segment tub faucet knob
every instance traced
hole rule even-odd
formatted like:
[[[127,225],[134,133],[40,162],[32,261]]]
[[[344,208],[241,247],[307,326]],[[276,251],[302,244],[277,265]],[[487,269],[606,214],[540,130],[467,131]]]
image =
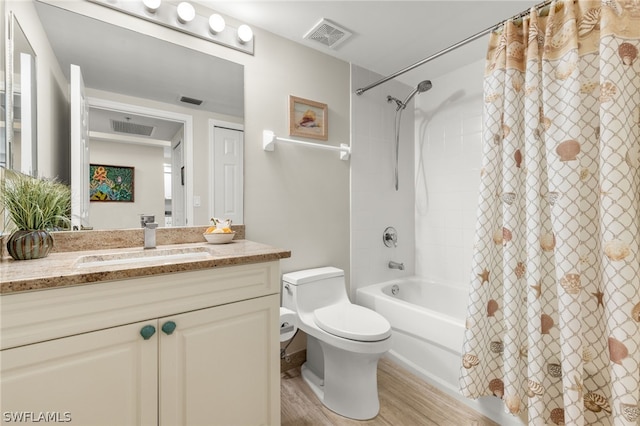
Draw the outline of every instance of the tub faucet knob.
[[[397,247],[397,231],[392,227],[388,227],[384,230],[383,237],[383,241],[386,247]]]

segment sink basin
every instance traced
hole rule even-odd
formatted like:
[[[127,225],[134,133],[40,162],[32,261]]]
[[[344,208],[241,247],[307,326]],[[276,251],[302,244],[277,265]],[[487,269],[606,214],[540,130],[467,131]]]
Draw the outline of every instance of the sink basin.
[[[79,257],[75,264],[75,268],[84,268],[113,265],[119,265],[149,263],[170,263],[184,261],[205,260],[211,258],[212,254],[210,250],[206,247],[191,247],[187,248],[151,249],[126,252],[114,253],[95,255],[87,255]]]

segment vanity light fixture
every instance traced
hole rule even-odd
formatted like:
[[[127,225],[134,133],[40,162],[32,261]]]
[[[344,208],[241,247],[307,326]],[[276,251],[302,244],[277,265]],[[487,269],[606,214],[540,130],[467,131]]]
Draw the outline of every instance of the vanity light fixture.
[[[221,15],[217,14],[212,14],[209,18],[209,28],[212,33],[215,34],[221,33],[225,28],[225,21],[223,17]]]
[[[238,27],[238,28],[237,32],[239,41],[243,44],[247,43],[253,39],[253,32],[251,28],[247,25],[243,24]]]
[[[162,0],[143,0],[143,3],[147,11],[151,13],[155,13],[159,8],[161,6]]]
[[[216,13],[210,13],[204,16],[198,14],[195,8],[191,3],[184,1],[177,4],[160,0],[87,0],[93,3],[101,5],[187,34],[227,47],[252,55],[254,54],[254,35],[252,29],[244,23],[237,28],[227,25],[224,18]]]
[[[187,2],[180,2],[177,7],[177,13],[178,21],[183,24],[186,24],[190,22],[194,19],[196,14],[193,5]]]

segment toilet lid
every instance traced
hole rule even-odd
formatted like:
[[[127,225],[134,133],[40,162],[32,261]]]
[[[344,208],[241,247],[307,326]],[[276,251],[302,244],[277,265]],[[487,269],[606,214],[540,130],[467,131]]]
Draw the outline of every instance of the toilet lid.
[[[374,311],[358,305],[342,303],[321,308],[314,311],[315,323],[323,330],[334,335],[345,338],[358,341],[377,341],[382,340],[390,336],[391,332],[391,327],[389,322],[381,315]]]

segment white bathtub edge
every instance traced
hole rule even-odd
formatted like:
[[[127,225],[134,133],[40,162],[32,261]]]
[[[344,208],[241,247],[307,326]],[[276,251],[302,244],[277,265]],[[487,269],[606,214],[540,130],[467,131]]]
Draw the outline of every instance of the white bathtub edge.
[[[356,289],[356,303],[380,313],[391,323],[393,331],[391,349],[384,357],[403,367],[416,376],[450,396],[459,402],[503,426],[526,426],[526,413],[517,418],[504,411],[505,405],[495,397],[485,397],[474,400],[464,397],[457,387],[457,380],[459,365],[456,361],[460,359],[464,329],[464,318],[453,317],[444,313],[418,306],[391,296],[382,291],[385,286],[413,280],[423,281],[427,285],[440,285],[415,277],[405,277],[405,278],[368,285]],[[417,364],[421,359],[429,360],[427,365]],[[432,367],[432,371],[428,370],[428,366]],[[460,287],[455,287],[457,292]]]

